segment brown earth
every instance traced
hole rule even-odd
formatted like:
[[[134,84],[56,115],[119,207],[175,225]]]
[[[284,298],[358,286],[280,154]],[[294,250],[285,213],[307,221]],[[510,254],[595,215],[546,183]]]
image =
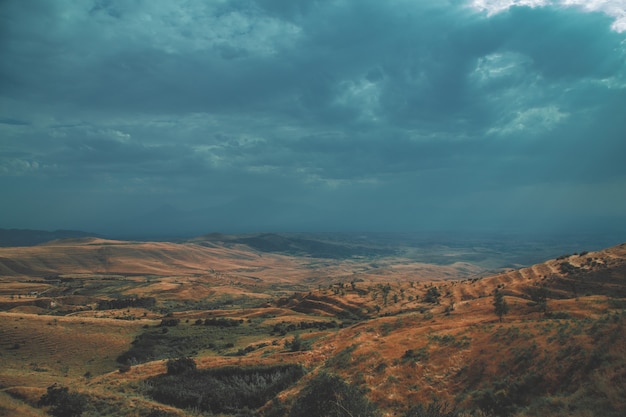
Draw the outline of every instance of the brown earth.
[[[412,405],[440,399],[477,415],[554,416],[625,415],[626,409],[626,244],[604,250],[569,256],[479,279],[482,269],[468,265],[428,265],[392,257],[372,261],[360,259],[334,260],[254,252],[246,247],[209,247],[193,244],[122,242],[90,239],[58,242],[35,248],[0,248],[0,352],[4,365],[0,375],[0,410],[19,410],[19,415],[44,415],[36,403],[47,387],[56,382],[88,395],[95,404],[114,404],[120,415],[144,415],[142,410],[161,409],[184,416],[191,413],[160,404],[142,393],[143,380],[166,371],[163,358],[133,365],[128,372],[119,373],[116,358],[129,349],[134,338],[148,328],[157,330],[160,321],[168,316],[181,321],[169,334],[199,337],[214,328],[195,325],[196,320],[224,317],[243,322],[236,330],[214,330],[232,342],[232,346],[200,350],[195,359],[200,368],[301,362],[311,372],[302,382],[277,396],[287,407],[310,376],[325,369],[367,389],[369,398],[388,416],[401,415]],[[95,309],[97,301],[128,297],[155,297],[155,308]],[[503,293],[510,309],[500,322],[493,309],[495,289]],[[285,344],[298,334],[310,349],[291,353]],[[340,323],[336,328],[299,328],[299,322]],[[259,345],[243,356],[230,356],[238,350]],[[547,295],[543,306],[535,297],[539,288]],[[426,294],[439,293],[430,303]]]

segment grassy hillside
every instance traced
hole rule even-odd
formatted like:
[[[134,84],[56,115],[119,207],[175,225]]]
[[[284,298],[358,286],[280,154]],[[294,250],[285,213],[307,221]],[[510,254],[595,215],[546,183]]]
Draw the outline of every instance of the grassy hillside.
[[[345,407],[338,415],[357,415],[346,407],[361,407],[362,415],[409,416],[429,415],[520,416],[622,416],[626,411],[626,244],[595,252],[573,254],[528,267],[480,277],[480,268],[423,264],[397,257],[330,259],[257,252],[238,243],[232,246],[86,240],[73,240],[38,247],[3,249],[0,304],[0,354],[5,364],[0,373],[0,415],[42,415],[55,412],[54,404],[43,405],[38,401],[54,383],[83,399],[83,416],[251,415],[286,416],[316,396],[314,389],[319,378],[364,401],[335,399],[323,407]],[[192,357],[196,369],[172,370],[172,358]],[[509,310],[499,318],[493,306],[498,291]],[[206,386],[217,392],[246,392],[245,396],[209,396]],[[427,270],[437,278],[457,274],[458,279],[426,280]]]

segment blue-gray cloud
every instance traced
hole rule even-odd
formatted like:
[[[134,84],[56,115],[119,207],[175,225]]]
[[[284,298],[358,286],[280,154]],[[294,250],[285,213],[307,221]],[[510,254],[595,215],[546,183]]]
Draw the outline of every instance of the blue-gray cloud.
[[[230,230],[281,228],[400,230],[441,229],[495,229],[594,228],[607,224],[626,229],[626,168],[621,159],[626,152],[623,110],[626,106],[625,34],[613,30],[611,16],[562,7],[514,7],[493,16],[474,10],[464,2],[235,0],[222,2],[99,1],[83,2],[5,1],[0,10],[0,183],[9,203],[0,208],[5,227],[86,227],[97,220],[103,231],[132,227],[138,217],[168,203],[190,219],[173,227]],[[37,200],[45,200],[49,211],[31,208]]]

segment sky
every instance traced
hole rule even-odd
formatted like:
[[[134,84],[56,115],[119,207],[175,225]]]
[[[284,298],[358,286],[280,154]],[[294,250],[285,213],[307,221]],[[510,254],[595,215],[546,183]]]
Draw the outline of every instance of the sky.
[[[626,233],[626,1],[622,0],[466,0],[84,0],[0,0],[0,228],[77,229],[106,234],[201,234],[211,232],[307,231],[372,231],[525,232],[543,234],[570,232]]]

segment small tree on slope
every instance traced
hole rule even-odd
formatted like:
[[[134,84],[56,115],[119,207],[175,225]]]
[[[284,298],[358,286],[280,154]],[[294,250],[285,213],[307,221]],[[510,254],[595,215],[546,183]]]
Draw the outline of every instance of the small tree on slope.
[[[508,304],[502,293],[497,288],[494,294],[494,300],[493,302],[495,314],[499,317],[499,321],[502,322],[504,315],[508,314],[509,310]]]

